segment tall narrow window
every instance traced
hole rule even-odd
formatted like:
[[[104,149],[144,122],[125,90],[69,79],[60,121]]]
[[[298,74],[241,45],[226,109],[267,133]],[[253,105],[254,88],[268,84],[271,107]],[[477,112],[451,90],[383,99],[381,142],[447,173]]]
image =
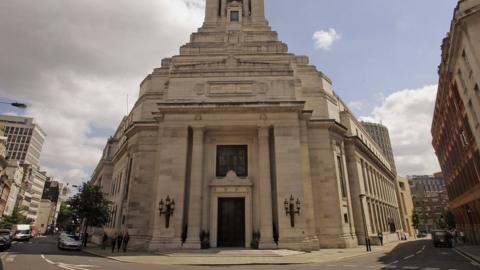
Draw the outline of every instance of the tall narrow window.
[[[477,99],[479,106],[480,104],[480,90],[478,84],[475,84],[474,88],[474,92]]]
[[[234,171],[239,177],[248,177],[248,145],[218,145],[217,148],[217,152],[216,177],[225,177],[230,170]]]
[[[347,197],[346,192],[345,180],[344,177],[343,164],[341,156],[337,156],[337,160],[338,164],[339,174],[341,189],[342,197],[345,198]]]
[[[469,144],[468,141],[466,134],[464,130],[462,130],[461,129],[460,136],[463,146],[467,146]]]
[[[240,15],[239,11],[231,11],[230,14],[230,21],[233,22],[239,22],[240,18],[239,19]]]

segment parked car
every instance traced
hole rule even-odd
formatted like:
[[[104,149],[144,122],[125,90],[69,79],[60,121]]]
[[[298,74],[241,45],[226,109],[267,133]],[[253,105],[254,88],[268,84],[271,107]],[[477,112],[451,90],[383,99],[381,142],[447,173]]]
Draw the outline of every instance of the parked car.
[[[82,246],[82,243],[80,237],[75,235],[63,233],[59,235],[58,242],[58,248],[61,249],[80,250],[81,250]]]
[[[31,226],[26,224],[19,224],[14,226],[12,231],[13,233],[13,240],[22,241],[29,241],[32,237],[32,233]]]
[[[453,246],[453,237],[451,233],[449,231],[445,230],[438,230],[432,232],[432,238],[434,246],[437,247],[443,246],[452,248]]]
[[[12,237],[11,236],[11,231],[9,230],[2,230],[4,229],[0,230],[0,250],[5,250],[10,248],[11,246]]]

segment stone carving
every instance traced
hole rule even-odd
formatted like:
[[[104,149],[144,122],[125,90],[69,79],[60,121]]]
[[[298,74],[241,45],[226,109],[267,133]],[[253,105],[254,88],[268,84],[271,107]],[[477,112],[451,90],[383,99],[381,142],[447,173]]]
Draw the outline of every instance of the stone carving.
[[[205,93],[205,84],[203,83],[199,83],[201,84],[196,84],[194,87],[194,92],[198,95],[204,95]]]
[[[264,83],[257,83],[257,88],[258,94],[266,94],[268,90],[268,84]]]
[[[210,82],[208,89],[208,96],[225,96],[240,95],[238,96],[245,95],[254,95],[254,82]]]

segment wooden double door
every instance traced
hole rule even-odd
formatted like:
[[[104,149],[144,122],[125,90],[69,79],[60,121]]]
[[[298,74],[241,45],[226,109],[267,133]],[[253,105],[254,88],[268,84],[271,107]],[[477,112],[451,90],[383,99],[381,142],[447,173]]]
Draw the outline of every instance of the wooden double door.
[[[245,247],[245,198],[218,198],[218,211],[217,244],[218,247]]]

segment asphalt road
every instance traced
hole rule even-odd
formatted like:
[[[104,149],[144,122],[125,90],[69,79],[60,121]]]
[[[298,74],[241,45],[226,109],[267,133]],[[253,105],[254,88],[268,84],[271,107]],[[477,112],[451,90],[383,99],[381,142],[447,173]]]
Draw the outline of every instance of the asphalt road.
[[[434,248],[428,240],[404,243],[387,253],[378,253],[346,260],[312,265],[304,265],[236,266],[166,266],[122,263],[76,251],[61,251],[56,248],[56,238],[39,238],[27,243],[14,243],[10,250],[0,253],[1,263],[0,270],[57,270],[61,269],[74,270],[131,270],[175,270],[179,269],[205,270],[209,269],[228,270],[265,270],[270,269],[281,270],[348,269],[352,270],[369,269],[445,270],[461,270],[480,269],[480,267],[458,254],[453,249],[443,248]]]

